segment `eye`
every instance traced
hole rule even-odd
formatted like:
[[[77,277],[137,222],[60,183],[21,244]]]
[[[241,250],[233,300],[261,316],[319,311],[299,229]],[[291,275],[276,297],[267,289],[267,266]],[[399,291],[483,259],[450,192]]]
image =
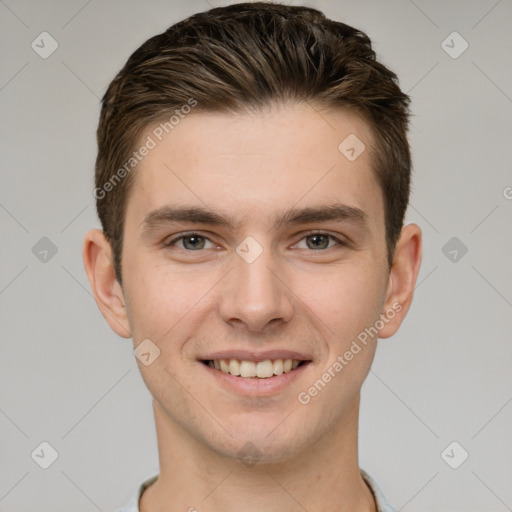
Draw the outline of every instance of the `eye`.
[[[339,246],[348,246],[348,243],[326,232],[314,231],[306,234],[299,242],[296,247],[300,249],[308,249],[316,251],[330,249]],[[176,237],[164,243],[164,247],[175,247],[187,251],[199,251],[203,249],[212,248],[216,246],[208,238],[195,232],[191,232]],[[304,239],[306,242],[306,246],[300,247],[299,245]],[[209,248],[206,244],[210,244]]]
[[[328,233],[324,232],[312,232],[307,234],[301,240],[306,240],[306,249],[316,250],[320,250],[329,249],[336,246],[347,246],[347,243],[332,235]],[[334,245],[329,245],[332,239],[335,243]],[[298,248],[304,248],[303,246]]]
[[[182,246],[178,248],[190,251],[195,251],[200,250],[205,248],[206,243],[214,244],[207,238],[202,236],[197,233],[190,233],[188,234],[182,235],[171,240],[170,240],[164,244],[166,248],[167,247],[176,246],[178,242],[182,242]]]

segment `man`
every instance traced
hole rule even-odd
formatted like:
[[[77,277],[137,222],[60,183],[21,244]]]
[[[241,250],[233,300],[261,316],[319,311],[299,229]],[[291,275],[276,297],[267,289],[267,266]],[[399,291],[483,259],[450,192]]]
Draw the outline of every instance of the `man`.
[[[396,75],[377,61],[366,34],[328,19],[316,9],[260,2],[238,4],[197,14],[145,42],[130,58],[105,93],[99,126],[95,197],[103,231],[93,229],[86,234],[82,256],[95,299],[110,327],[122,337],[132,337],[141,374],[152,395],[161,470],[142,484],[122,512],[229,511],[393,511],[372,478],[358,466],[358,420],[360,391],[374,358],[377,340],[395,334],[410,306],[421,259],[421,230],[414,224],[402,226],[409,196],[411,161],[406,134],[409,98],[398,88]]]

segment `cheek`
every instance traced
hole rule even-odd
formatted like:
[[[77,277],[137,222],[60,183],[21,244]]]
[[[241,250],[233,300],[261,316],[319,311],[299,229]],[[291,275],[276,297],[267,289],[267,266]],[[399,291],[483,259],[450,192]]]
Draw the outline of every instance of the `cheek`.
[[[170,349],[169,340],[186,340],[193,329],[197,327],[200,318],[211,305],[208,291],[213,289],[218,279],[218,275],[213,271],[197,272],[176,271],[161,263],[156,263],[148,257],[133,261],[131,266],[132,272],[127,272],[126,288],[128,292],[130,321],[133,327],[134,339],[136,343],[145,338],[149,338],[153,340],[165,351]],[[179,343],[174,343],[172,350],[179,349]]]
[[[347,268],[325,283],[321,297],[317,296],[314,306],[308,305],[314,312],[315,323],[317,328],[315,335],[322,338],[317,341],[327,348],[326,357],[317,368],[314,376],[304,389],[298,399],[300,404],[311,404],[310,412],[315,409],[324,416],[325,424],[340,421],[347,408],[356,400],[362,384],[367,376],[374,358],[378,334],[374,326],[379,317],[383,301],[382,280],[375,274],[355,271]]]
[[[133,326],[134,340],[136,344],[140,339],[146,338],[161,340],[179,319],[184,316],[188,303],[187,294],[190,294],[190,289],[182,286],[178,275],[167,272],[158,266],[154,262],[144,261],[140,258],[133,258],[133,261],[127,261],[125,277],[125,285],[130,319]]]
[[[346,264],[315,275],[310,274],[295,281],[294,289],[301,300],[313,313],[319,324],[323,326],[322,332],[330,338],[335,338],[339,341],[351,339],[367,326],[374,323],[379,316],[385,296],[385,283],[383,277],[376,269],[366,265]]]

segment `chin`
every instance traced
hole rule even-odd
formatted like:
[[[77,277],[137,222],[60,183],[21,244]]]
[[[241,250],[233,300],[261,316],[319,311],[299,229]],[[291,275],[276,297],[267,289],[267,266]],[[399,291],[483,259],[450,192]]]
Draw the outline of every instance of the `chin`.
[[[209,439],[208,444],[213,451],[226,458],[240,461],[249,468],[256,465],[284,463],[294,458],[309,445],[314,443],[315,437],[320,437],[321,434],[308,436],[303,427],[284,424],[282,415],[279,420],[271,423],[264,421],[259,422],[253,421],[248,429],[248,422],[236,429],[227,427],[232,437],[225,432],[217,439]]]

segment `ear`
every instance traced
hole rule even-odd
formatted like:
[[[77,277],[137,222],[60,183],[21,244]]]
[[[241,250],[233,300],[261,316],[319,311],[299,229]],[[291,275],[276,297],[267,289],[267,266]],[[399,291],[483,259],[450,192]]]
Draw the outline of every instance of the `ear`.
[[[85,268],[95,300],[102,314],[114,332],[125,338],[131,338],[131,333],[123,291],[116,278],[112,261],[111,246],[101,230],[93,228],[85,236],[82,255]]]
[[[412,302],[413,294],[422,259],[422,231],[416,224],[410,224],[402,228],[401,234],[396,246],[392,265],[388,281],[388,286],[384,306],[380,316],[385,326],[379,331],[379,338],[387,338],[395,334],[406,315]]]

